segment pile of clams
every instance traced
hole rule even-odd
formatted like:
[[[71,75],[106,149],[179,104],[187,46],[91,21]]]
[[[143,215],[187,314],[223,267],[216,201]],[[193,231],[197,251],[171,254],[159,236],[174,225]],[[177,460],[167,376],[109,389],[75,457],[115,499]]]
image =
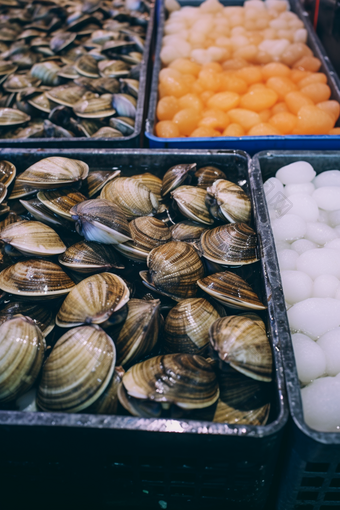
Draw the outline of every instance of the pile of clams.
[[[129,136],[134,133],[139,85],[139,79],[142,66],[146,35],[152,3],[147,0],[121,0],[56,0],[27,2],[23,0],[7,0],[0,3],[0,138],[71,138],[75,137],[102,138],[117,138]]]
[[[0,213],[0,408],[28,411],[76,412],[207,420],[232,424],[265,425],[270,414],[273,368],[272,352],[263,319],[266,308],[256,290],[258,259],[257,236],[251,226],[251,201],[242,187],[229,181],[220,169],[210,166],[197,169],[196,164],[177,164],[166,171],[163,179],[148,172],[127,176],[118,169],[91,170],[85,162],[62,157],[51,157],[38,161],[17,176],[15,166],[7,160],[0,163],[1,208]]]

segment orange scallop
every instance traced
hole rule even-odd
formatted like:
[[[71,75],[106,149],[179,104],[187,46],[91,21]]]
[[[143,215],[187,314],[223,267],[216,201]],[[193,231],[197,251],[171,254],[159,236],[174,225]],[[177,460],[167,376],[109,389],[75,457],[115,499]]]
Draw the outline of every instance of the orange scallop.
[[[213,96],[208,100],[207,105],[210,108],[216,108],[225,111],[235,108],[239,105],[240,97],[238,93],[232,92],[227,91],[218,93]]]
[[[169,66],[169,68],[174,69],[178,71],[183,74],[191,74],[196,77],[197,77],[201,69],[201,66],[196,63],[191,61],[191,60],[183,58],[178,58],[173,61]]]
[[[305,56],[296,62],[293,66],[293,68],[294,68],[306,71],[316,72],[320,69],[321,65],[321,61],[318,58],[310,56]]]
[[[189,136],[198,126],[200,118],[200,113],[196,109],[192,108],[186,108],[177,112],[174,117],[173,121],[178,127],[180,134]]]
[[[157,136],[163,138],[176,138],[180,136],[180,132],[178,127],[174,122],[167,120],[163,121],[161,121],[157,123],[155,127],[155,131]]]
[[[250,110],[240,108],[236,108],[228,111],[228,115],[232,123],[240,124],[244,130],[247,131],[257,124],[261,123],[262,121],[258,113]]]
[[[210,127],[206,126],[201,126],[197,128],[190,134],[190,137],[214,137],[219,136],[222,134],[220,132]]]
[[[279,135],[281,134],[275,127],[268,123],[262,123],[255,126],[249,130],[247,134],[250,136],[264,136]]]
[[[299,91],[294,91],[292,92],[291,92],[285,96],[285,101],[290,112],[296,115],[302,106],[311,105],[313,104],[313,101],[307,96],[301,92]]]
[[[157,112],[156,110],[158,120],[162,121],[165,120],[172,120],[174,116],[180,109],[179,102],[177,98],[173,96],[165,96],[159,100],[157,107]]]
[[[284,97],[290,92],[291,92],[298,89],[297,88],[296,84],[286,77],[279,77],[273,76],[267,80],[266,85],[277,93],[279,100],[284,100]]]
[[[235,92],[239,94],[243,94],[247,92],[248,86],[246,82],[246,81],[239,77],[234,74],[224,73],[222,73],[221,78],[221,86],[220,90],[222,91],[226,91]]]
[[[275,91],[265,88],[267,89],[260,89],[252,90],[247,93],[241,97],[240,106],[243,108],[259,112],[268,108],[272,108],[278,99],[278,95]]]
[[[284,102],[280,102],[273,106],[273,107],[271,110],[271,114],[274,115],[281,112],[287,112],[288,110],[287,104]]]
[[[243,68],[236,71],[235,70],[235,75],[244,80],[249,85],[256,83],[259,83],[263,81],[263,76],[262,71],[260,66],[247,66]]]
[[[203,109],[203,102],[200,97],[199,98],[197,94],[190,93],[178,99],[178,101],[179,109],[192,108],[197,109],[195,110],[202,111]]]
[[[340,127],[336,127],[336,128],[331,129],[329,133],[327,134],[334,135],[340,135]]]
[[[223,131],[222,135],[225,136],[236,137],[240,137],[245,135],[245,132],[241,125],[240,125],[236,123],[232,123]]]
[[[225,129],[229,125],[230,121],[228,114],[221,110],[217,109],[212,109],[203,111],[201,120],[199,122],[199,127],[208,127],[214,129]]]
[[[331,116],[314,105],[307,105],[301,107],[298,113],[297,118],[297,122],[296,126],[293,131],[293,134],[304,134],[311,135],[328,134],[334,126],[334,121]]]
[[[323,102],[328,100],[330,98],[331,94],[331,90],[329,86],[323,83],[313,83],[311,84],[306,86],[302,88],[301,89],[301,93],[302,93],[308,97],[315,103]]]
[[[297,117],[291,113],[287,112],[279,112],[274,115],[270,118],[268,122],[281,133],[285,135],[291,133],[295,127],[297,123]]]
[[[272,62],[263,66],[262,70],[263,78],[264,80],[268,80],[270,78],[274,76],[279,77],[277,76],[284,77],[289,77],[291,71],[289,67],[287,65],[277,62]]]
[[[267,122],[272,115],[270,109],[266,109],[259,112],[259,116],[261,120],[262,124],[264,122]]]
[[[298,83],[299,82],[303,79],[311,75],[314,74],[308,71],[304,71],[299,69],[292,69],[291,71],[290,78],[294,83]]]
[[[300,89],[311,84],[316,83],[322,83],[327,84],[327,76],[323,73],[314,73],[309,76],[304,78],[298,82],[298,88]]]
[[[333,100],[328,100],[330,101],[321,102],[316,104],[316,106],[330,115],[334,120],[335,123],[338,119],[340,114],[340,105],[337,101]]]

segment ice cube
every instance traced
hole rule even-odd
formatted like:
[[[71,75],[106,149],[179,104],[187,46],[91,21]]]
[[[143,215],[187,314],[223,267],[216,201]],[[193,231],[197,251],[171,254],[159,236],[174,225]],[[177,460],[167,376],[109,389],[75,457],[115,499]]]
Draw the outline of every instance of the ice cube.
[[[330,226],[335,227],[339,225],[340,225],[340,209],[338,209],[328,213],[328,219]]]
[[[305,300],[310,297],[311,297],[313,288],[313,282],[311,278],[305,273],[301,271],[287,270],[282,270],[281,273],[282,284],[284,293],[285,300],[290,303],[296,303]]]
[[[340,251],[340,238],[337,238],[330,241],[325,244],[325,248],[328,248]]]
[[[340,171],[338,170],[330,170],[321,173],[315,177],[316,178],[312,181],[316,188],[318,188],[326,186],[340,186]]]
[[[280,168],[276,173],[276,177],[284,184],[300,184],[310,182],[314,179],[316,173],[311,165],[307,162],[302,161],[298,161],[285,166]]]
[[[297,261],[297,270],[306,272],[313,280],[318,276],[325,274],[333,275],[340,279],[340,261],[339,252],[336,250],[328,248],[319,248],[311,250],[302,253]]]
[[[326,362],[326,371],[327,375],[334,376],[340,373],[340,328],[336,328],[325,334],[317,340],[317,344],[321,347],[325,354]]]
[[[305,252],[309,250],[317,248],[317,245],[311,241],[310,241],[306,239],[300,239],[296,241],[295,241],[291,244],[291,248],[297,252],[300,255]]]
[[[310,383],[313,380],[326,374],[326,356],[320,346],[306,335],[300,333],[292,334],[292,341],[299,380],[304,384]]]
[[[280,180],[273,177],[267,180],[264,184],[264,190],[267,202],[268,204],[270,199],[277,195],[277,193],[280,193],[284,194],[284,189],[283,185]]]
[[[295,270],[296,268],[296,261],[299,256],[299,255],[296,251],[289,249],[285,249],[283,250],[282,250],[277,253],[280,269],[281,271],[286,270]]]
[[[337,238],[337,233],[330,226],[325,223],[315,222],[308,222],[306,231],[305,238],[319,245],[324,245],[325,243]]]
[[[308,183],[296,184],[289,184],[285,186],[284,191],[285,194],[288,198],[292,195],[301,193],[310,195],[314,192],[315,188],[314,184],[310,182],[306,182]]]
[[[335,211],[339,209],[340,201],[340,187],[332,187],[327,186],[316,189],[313,193],[312,196],[315,200],[318,206],[319,207],[327,211]]]
[[[334,298],[337,290],[340,284],[340,282],[335,276],[331,275],[320,275],[314,280],[312,296],[322,298]]]
[[[315,340],[327,332],[340,326],[340,300],[329,298],[310,298],[293,305],[288,312],[288,318],[291,330],[297,332],[301,332],[309,336]]]
[[[306,194],[299,193],[299,194],[290,195],[289,200],[292,205],[289,210],[289,214],[296,214],[304,219],[308,222],[316,222],[319,215],[319,211],[318,206],[315,200],[310,196]]]
[[[304,417],[306,424],[313,429],[320,431],[331,432],[338,432],[340,429],[340,379],[337,377],[325,377],[314,380],[312,383],[301,390],[301,394],[303,407]]]
[[[305,235],[307,227],[306,222],[304,219],[296,215],[288,213],[277,219],[272,222],[272,226],[273,232],[275,239],[280,240],[291,240],[291,241],[302,238]]]

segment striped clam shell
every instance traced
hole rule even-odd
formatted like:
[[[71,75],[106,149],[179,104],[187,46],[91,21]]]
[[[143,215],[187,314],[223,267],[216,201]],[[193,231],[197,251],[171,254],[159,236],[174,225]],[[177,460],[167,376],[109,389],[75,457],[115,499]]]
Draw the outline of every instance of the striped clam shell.
[[[84,189],[88,197],[91,198],[98,192],[110,181],[114,179],[120,175],[121,171],[119,169],[114,171],[93,171],[89,172],[88,176],[83,184]]]
[[[122,407],[132,415],[132,416],[144,418],[158,418],[161,416],[163,409],[161,403],[143,399],[131,397],[127,392],[123,384],[121,383],[118,388],[118,392],[117,392],[119,401]]]
[[[239,309],[246,309],[263,310],[267,308],[260,300],[249,284],[241,277],[229,271],[225,271],[206,276],[204,279],[198,281],[197,284],[201,289],[221,303],[226,306]]]
[[[171,192],[171,196],[176,202],[181,213],[190,220],[207,225],[214,225],[214,218],[210,214],[205,202],[206,194],[206,190],[192,186],[180,186]]]
[[[69,247],[63,254],[59,256],[59,263],[72,270],[81,273],[90,273],[113,268],[120,269],[124,269],[124,267],[120,262],[116,251],[112,246],[88,241],[81,241]]]
[[[3,161],[0,161],[0,183],[7,187],[12,183],[16,175],[16,168],[13,163],[10,162],[5,160],[1,160]]]
[[[86,92],[86,88],[76,85],[71,86],[69,85],[61,85],[50,90],[46,92],[46,97],[50,100],[58,104],[64,105],[72,108],[75,104],[81,100],[83,96]]]
[[[147,250],[150,250],[162,244],[168,243],[171,239],[171,232],[167,225],[162,221],[156,218],[148,216],[140,217],[133,220],[129,223],[131,236],[135,244]]]
[[[251,200],[241,187],[234,183],[223,179],[218,179],[207,189],[207,193],[216,199],[217,203],[220,207],[220,210],[227,220],[233,223],[240,222],[249,223],[251,219]]]
[[[117,111],[111,106],[112,98],[112,94],[104,94],[99,97],[95,97],[87,99],[81,99],[76,103],[73,106],[74,113],[79,117],[88,118],[99,118],[108,117],[114,115]]]
[[[55,325],[54,314],[52,311],[39,305],[33,304],[29,302],[25,301],[17,301],[15,302],[11,302],[4,306],[0,311],[0,325],[14,316],[19,314],[23,315],[32,319],[39,328],[45,337],[52,331]]]
[[[175,241],[192,242],[200,240],[202,234],[208,228],[201,224],[196,224],[190,221],[186,220],[187,221],[180,222],[175,225],[171,228],[172,240]]]
[[[70,184],[86,179],[89,171],[88,165],[82,161],[72,159],[63,157],[48,157],[34,164],[17,177],[17,179],[21,184],[40,189],[51,189],[64,186]]]
[[[197,181],[196,186],[200,188],[206,189],[214,183],[218,179],[226,179],[224,172],[213,166],[207,166],[199,168],[194,175]]]
[[[219,398],[219,390],[216,376],[214,371],[208,362],[200,356],[187,354],[170,354],[154,357],[133,366],[123,375],[123,384],[128,394],[133,397],[141,399],[148,399],[154,402],[167,403],[173,403],[182,408],[187,409],[203,408],[211,405]]]
[[[259,259],[257,249],[257,237],[253,229],[246,224],[242,223],[234,223],[226,225],[220,226],[208,231],[204,232],[201,237],[201,247],[204,257],[209,260],[218,264],[227,265],[242,265],[254,263]]]
[[[2,107],[1,109],[0,107],[0,127],[7,126],[13,126],[17,125],[22,124],[29,121],[31,117],[25,113],[19,110],[15,109]]]
[[[219,319],[213,323],[209,331],[211,345],[218,355],[220,359],[227,363],[236,370],[251,378],[266,382],[270,382],[272,378],[273,363],[271,346],[267,337],[261,326],[249,318],[242,316],[227,316]]]
[[[39,374],[43,361],[45,346],[44,338],[40,330],[33,321],[29,318],[19,315],[1,324],[0,329],[0,402],[4,402],[12,400],[29,390],[33,385]]]
[[[83,324],[103,324],[114,312],[119,310],[129,301],[130,293],[126,284],[119,276],[109,273],[102,273],[100,274],[92,275],[78,283],[64,301],[56,317],[56,324],[60,327],[74,327]]]
[[[83,326],[68,331],[58,340],[43,367],[42,376],[37,395],[37,403],[39,408],[46,411],[78,412],[88,407],[100,397],[110,382],[114,371],[116,355],[115,348],[112,340],[101,328],[94,326]]]
[[[60,85],[61,81],[59,74],[60,69],[59,65],[52,61],[50,62],[41,62],[34,65],[33,66],[30,72],[33,77],[41,80],[43,85],[52,86],[56,86]]]
[[[132,176],[132,178],[136,180],[146,186],[155,195],[158,200],[161,200],[161,198],[162,180],[158,177],[148,172],[145,173]],[[126,117],[127,120],[130,121],[130,119]]]
[[[66,219],[70,220],[72,219],[70,211],[74,206],[88,199],[82,194],[74,189],[66,188],[67,189],[50,190],[40,191],[37,196],[38,200],[40,200],[48,209]]]
[[[167,171],[163,177],[162,184],[162,188],[161,192],[163,198],[172,191],[183,184],[188,177],[189,173],[193,173],[196,168],[196,163],[191,164],[178,164],[172,167]]]
[[[48,256],[52,256],[62,254],[66,249],[66,247],[56,232],[50,227],[38,221],[20,221],[9,225],[0,231],[0,239],[6,243],[12,246],[22,253],[31,255]]]
[[[118,390],[122,382],[122,377],[124,372],[120,366],[118,370],[116,367],[110,381],[108,385],[104,391],[100,396],[93,404],[86,408],[86,413],[95,414],[100,414],[111,415],[116,414],[118,405]]]

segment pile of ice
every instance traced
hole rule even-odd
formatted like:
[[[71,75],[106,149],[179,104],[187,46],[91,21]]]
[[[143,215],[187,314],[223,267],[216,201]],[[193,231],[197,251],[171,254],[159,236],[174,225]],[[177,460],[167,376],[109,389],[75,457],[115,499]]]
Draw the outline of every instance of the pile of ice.
[[[317,175],[312,166],[308,162],[300,161],[278,169],[275,177],[267,180],[264,187],[276,245],[293,344],[299,379],[303,387],[301,391],[305,421],[311,428],[322,431],[340,431],[340,170],[328,170]]]

